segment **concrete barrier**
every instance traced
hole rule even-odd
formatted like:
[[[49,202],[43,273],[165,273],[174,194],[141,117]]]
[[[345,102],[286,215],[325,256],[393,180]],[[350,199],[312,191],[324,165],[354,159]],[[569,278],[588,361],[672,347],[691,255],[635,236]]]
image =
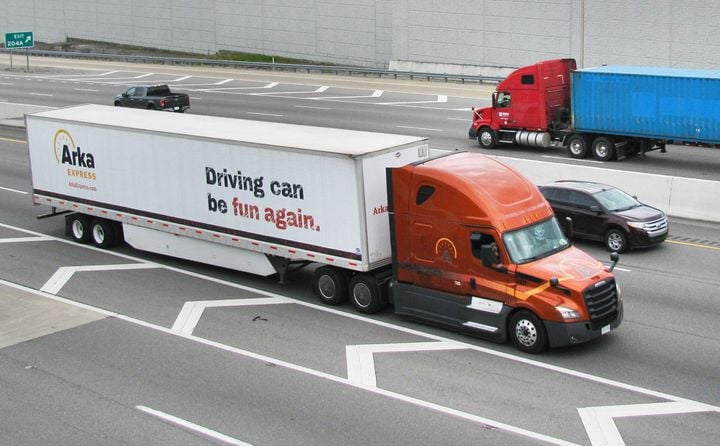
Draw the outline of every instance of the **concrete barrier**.
[[[642,202],[663,209],[669,216],[720,223],[720,182],[705,180],[643,173],[613,169],[604,169],[582,165],[548,162],[506,157],[495,157],[499,160],[517,169],[532,181],[539,185],[559,180],[580,180],[601,182],[615,186],[637,197]],[[616,165],[622,167],[621,162]]]

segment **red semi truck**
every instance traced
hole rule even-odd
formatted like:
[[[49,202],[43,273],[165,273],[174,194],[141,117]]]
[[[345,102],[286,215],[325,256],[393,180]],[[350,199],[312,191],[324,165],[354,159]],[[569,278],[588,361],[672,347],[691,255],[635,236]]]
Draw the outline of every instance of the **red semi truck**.
[[[469,130],[469,139],[476,139],[482,148],[489,149],[499,144],[513,144],[546,148],[553,146],[566,147],[570,157],[583,158],[589,154],[601,161],[624,158],[632,154],[656,150],[664,151],[667,143],[720,144],[720,117],[716,105],[720,99],[720,71],[624,66],[605,66],[577,70],[575,59],[554,59],[517,69],[500,82],[492,96],[492,106],[473,110],[473,120]]]
[[[622,323],[623,301],[610,268],[570,244],[561,230],[550,206],[534,185],[514,169],[478,153],[456,152],[430,159],[426,138],[194,115],[176,115],[97,105],[84,105],[27,115],[26,121],[33,187],[33,200],[65,215],[67,232],[75,241],[107,249],[124,240],[134,248],[266,276],[278,274],[281,279],[298,267],[314,265],[313,290],[321,301],[334,306],[350,300],[359,313],[372,313],[391,303],[396,313],[498,341],[512,340],[522,351],[536,353],[550,347],[580,343],[604,335]]]

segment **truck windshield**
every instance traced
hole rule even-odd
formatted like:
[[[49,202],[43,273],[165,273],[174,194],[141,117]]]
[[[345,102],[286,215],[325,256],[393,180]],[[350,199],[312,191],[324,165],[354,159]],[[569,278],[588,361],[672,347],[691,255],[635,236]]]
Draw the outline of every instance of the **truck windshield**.
[[[548,219],[526,227],[504,234],[503,237],[504,243],[512,261],[517,264],[525,263],[549,256],[570,246],[569,242],[561,230],[554,216]]]

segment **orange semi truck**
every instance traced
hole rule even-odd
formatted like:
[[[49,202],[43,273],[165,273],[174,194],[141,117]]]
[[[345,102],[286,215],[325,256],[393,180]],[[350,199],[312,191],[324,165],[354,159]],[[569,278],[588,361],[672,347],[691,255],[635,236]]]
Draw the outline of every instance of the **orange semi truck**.
[[[536,187],[514,169],[481,154],[457,152],[431,159],[426,138],[194,115],[172,114],[97,105],[84,105],[26,115],[34,203],[53,207],[53,215],[64,214],[67,232],[75,241],[106,249],[124,241],[134,248],[265,276],[277,274],[280,278],[303,266],[314,265],[313,290],[323,303],[336,305],[349,300],[360,313],[373,313],[389,302],[399,314],[501,341],[511,338],[522,351],[537,353],[549,347],[581,343],[608,333],[622,322],[622,300],[610,268],[574,247],[562,233],[550,207]]]
[[[522,352],[539,353],[549,346],[556,347],[580,343],[599,337],[618,327],[624,317],[620,291],[611,272],[617,260],[617,254],[612,255],[613,267],[607,267],[571,244],[561,230],[549,205],[534,185],[515,170],[494,159],[477,154],[456,152],[448,155],[388,170],[388,193],[390,200],[393,279],[390,284],[390,296],[397,314],[448,326],[502,342],[509,338]]]

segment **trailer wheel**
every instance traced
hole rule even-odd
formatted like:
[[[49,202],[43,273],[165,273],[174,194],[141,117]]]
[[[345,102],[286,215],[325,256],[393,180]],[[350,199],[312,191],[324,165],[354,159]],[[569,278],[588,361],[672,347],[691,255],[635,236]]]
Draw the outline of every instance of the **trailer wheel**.
[[[490,127],[484,126],[479,129],[478,134],[478,142],[480,146],[484,149],[490,149],[494,148],[497,142],[497,138],[494,131]]]
[[[576,158],[581,159],[586,157],[588,153],[588,149],[589,143],[587,138],[583,135],[577,134],[573,134],[568,138],[567,143],[567,147],[568,153],[572,158]]]
[[[90,220],[87,215],[79,214],[75,214],[69,217],[68,222],[69,234],[74,241],[79,243],[86,244],[90,242],[91,238]]]
[[[348,296],[347,293],[348,288],[347,281],[347,277],[345,273],[337,268],[329,266],[322,266],[317,269],[314,274],[313,291],[323,303],[330,305],[338,305],[346,301]]]
[[[369,314],[375,313],[382,308],[380,288],[375,277],[368,274],[356,274],[350,281],[349,287],[351,300],[353,305],[358,312]]]
[[[93,245],[103,249],[109,248],[115,245],[117,231],[114,222],[102,219],[96,219],[92,221],[91,230],[91,237]]]
[[[593,158],[599,161],[610,161],[615,155],[615,147],[614,143],[612,139],[607,137],[599,137],[594,140],[592,147]]]
[[[537,354],[542,352],[548,348],[548,340],[545,328],[542,322],[536,315],[529,311],[525,310],[520,310],[512,316],[508,330],[511,338],[515,346],[521,351],[526,353]]]
[[[609,251],[614,252],[621,253],[627,250],[628,246],[628,239],[625,233],[621,229],[615,228],[610,228],[606,233],[604,239],[604,243],[606,247]]]

